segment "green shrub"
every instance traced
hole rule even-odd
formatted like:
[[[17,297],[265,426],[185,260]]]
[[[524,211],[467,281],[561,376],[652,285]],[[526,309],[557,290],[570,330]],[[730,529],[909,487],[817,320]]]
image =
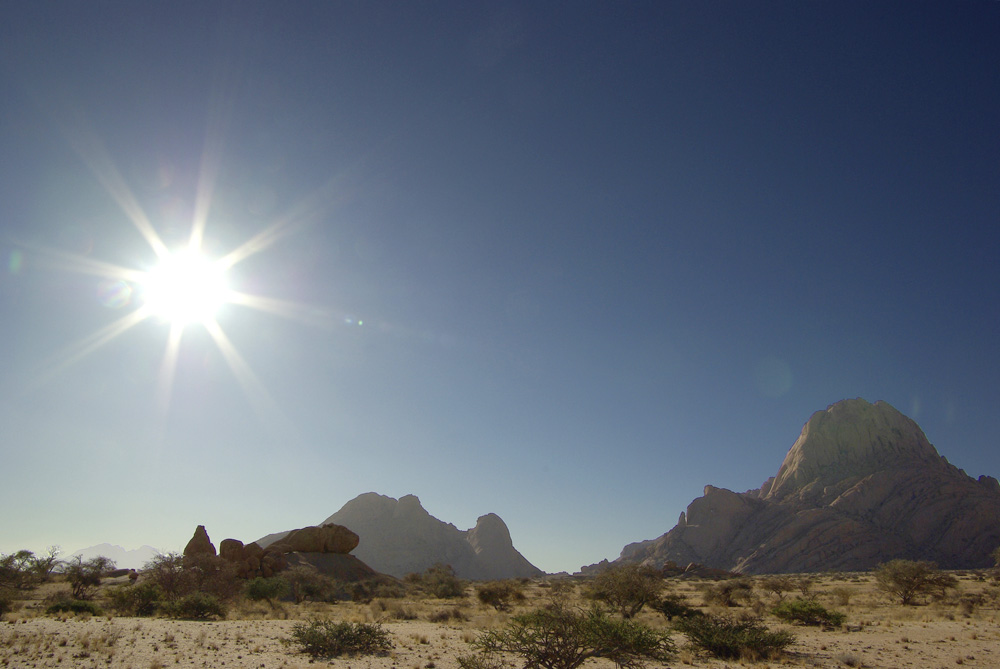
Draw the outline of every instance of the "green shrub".
[[[5,588],[0,587],[0,615],[13,611],[13,605],[14,599],[13,592]]]
[[[313,621],[309,623],[299,623],[293,626],[291,641],[300,645],[302,651],[316,657],[334,657],[346,654],[351,655],[378,655],[388,653],[392,647],[388,631],[377,623],[359,623],[324,621]]]
[[[794,599],[795,600],[784,601],[772,609],[772,614],[786,622],[817,626],[828,626],[837,627],[844,622],[845,614],[827,609],[814,600]]]
[[[734,607],[749,599],[753,591],[753,585],[748,579],[741,578],[722,581],[712,586],[706,587],[703,594],[705,604],[715,604],[726,607]]]
[[[291,591],[290,583],[280,576],[275,576],[267,578],[259,577],[254,578],[247,582],[246,589],[246,594],[247,598],[253,601],[259,601],[264,600],[273,608],[276,606],[274,600],[279,599],[289,594]]]
[[[144,582],[138,584],[118,587],[110,590],[108,596],[112,608],[122,615],[137,616],[151,616],[155,614],[158,607],[163,598],[162,590],[157,584],[150,582]]]
[[[626,619],[633,617],[647,604],[654,604],[658,599],[663,587],[662,574],[651,567],[634,564],[626,564],[605,569],[594,578],[590,586],[589,597],[607,602],[619,612]]]
[[[506,611],[510,609],[512,602],[517,601],[523,601],[525,597],[519,586],[510,581],[496,581],[477,586],[477,597],[482,604],[492,606],[498,611]]]
[[[115,567],[115,562],[106,557],[98,556],[84,561],[81,555],[66,563],[63,568],[63,572],[72,589],[72,598],[81,600],[90,598],[101,582],[103,575]]]
[[[226,607],[216,596],[201,592],[196,592],[176,599],[163,607],[165,613],[172,618],[177,618],[203,620],[215,617],[224,618],[226,614]]]
[[[734,618],[729,616],[702,615],[679,619],[674,625],[675,629],[686,635],[692,644],[718,658],[725,659],[745,659],[754,660],[766,658],[780,653],[789,645],[794,642],[794,637],[791,633],[784,631],[771,632],[757,617]]]
[[[645,660],[665,661],[673,654],[674,647],[668,636],[629,619],[614,619],[601,611],[580,612],[559,606],[514,616],[505,628],[486,631],[475,643],[479,650],[478,655],[457,658],[462,669],[480,669],[493,663],[501,653],[513,653],[524,659],[524,666],[539,669],[575,669],[589,658],[607,658],[623,669],[635,669],[644,666]]]
[[[653,609],[663,614],[669,621],[676,617],[688,617],[696,615],[704,615],[701,611],[693,607],[689,606],[681,596],[675,594],[671,594],[666,596],[657,603],[652,605]]]
[[[102,615],[103,611],[94,602],[74,599],[69,599],[58,601],[47,607],[46,612],[50,614],[65,613],[86,613],[97,616]]]
[[[425,570],[420,579],[420,584],[429,593],[438,598],[455,598],[464,596],[466,583],[457,577],[454,570],[450,565],[437,564]]]

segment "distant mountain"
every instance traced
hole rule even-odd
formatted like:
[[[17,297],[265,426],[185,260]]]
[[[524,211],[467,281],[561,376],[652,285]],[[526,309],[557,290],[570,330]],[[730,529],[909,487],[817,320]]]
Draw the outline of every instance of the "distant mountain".
[[[971,478],[939,455],[917,424],[887,403],[844,400],[812,415],[775,475],[758,489],[740,493],[706,485],[704,495],[691,503],[674,528],[657,539],[626,545],[616,562],[654,565],[701,563],[711,567],[754,573],[811,572],[827,570],[866,570],[892,558],[936,561],[942,568],[983,568],[993,564],[990,554],[1000,543],[1000,485],[994,477]]]
[[[158,549],[145,545],[135,550],[127,550],[121,546],[104,543],[79,550],[69,555],[68,560],[81,555],[85,561],[99,556],[103,556],[113,560],[118,568],[129,569],[141,569],[145,563],[161,553]]]
[[[480,516],[474,528],[463,531],[430,515],[413,494],[397,499],[373,493],[365,493],[350,501],[323,522],[343,525],[359,535],[360,542],[353,554],[378,572],[398,577],[421,572],[437,563],[450,564],[460,578],[483,580],[538,576],[544,573],[524,558],[513,546],[507,526],[496,514]],[[266,536],[255,542],[264,547],[284,537],[287,531]]]

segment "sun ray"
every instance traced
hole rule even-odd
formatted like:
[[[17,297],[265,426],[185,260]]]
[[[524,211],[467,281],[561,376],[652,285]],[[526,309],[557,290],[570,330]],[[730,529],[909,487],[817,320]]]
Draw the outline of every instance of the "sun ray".
[[[211,320],[205,323],[205,327],[215,342],[231,370],[259,417],[266,417],[277,420],[280,416],[280,412],[264,386],[228,338],[217,321]]]
[[[101,139],[92,131],[80,113],[73,114],[68,110],[75,109],[71,104],[54,105],[49,106],[55,118],[56,125],[61,129],[71,146],[119,206],[158,257],[162,258],[169,255],[169,251],[140,205],[115,164]],[[71,114],[77,117],[76,120],[69,118]]]
[[[30,244],[20,243],[21,248],[35,252],[38,256],[39,261],[36,261],[39,266],[58,270],[103,277],[121,279],[134,282],[142,280],[147,273],[140,270],[125,267],[72,253]]]
[[[54,356],[47,366],[49,371],[44,371],[30,384],[35,389],[47,383],[59,373],[76,363],[91,353],[105,345],[131,328],[149,317],[150,311],[144,307],[140,307],[91,334],[68,346]]]
[[[157,386],[156,407],[162,420],[168,414],[179,353],[180,343],[184,328],[182,324],[175,323],[171,326],[159,372]]]
[[[217,64],[213,78],[212,92],[210,98],[204,145],[200,165],[189,246],[193,250],[199,250],[202,245],[217,178],[219,173],[227,129],[231,116],[237,93],[239,79],[229,61],[225,60]]]
[[[227,297],[228,303],[249,307],[259,311],[275,315],[307,325],[321,328],[330,329],[340,322],[325,309],[309,305],[244,293],[237,291],[230,291]]]

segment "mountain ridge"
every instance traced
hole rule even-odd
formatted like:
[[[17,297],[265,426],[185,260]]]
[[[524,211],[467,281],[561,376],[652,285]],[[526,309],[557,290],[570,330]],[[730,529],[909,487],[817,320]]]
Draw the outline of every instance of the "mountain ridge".
[[[654,565],[700,563],[715,568],[756,573],[867,570],[891,558],[931,560],[946,568],[978,568],[991,566],[990,552],[1000,544],[1000,482],[986,475],[976,480],[952,465],[932,446],[918,425],[886,402],[871,403],[859,398],[838,402],[810,416],[775,476],[756,489],[738,493],[711,485],[682,512],[675,527],[659,537],[626,545],[615,562]],[[592,564],[584,572],[600,567]]]
[[[424,509],[416,495],[405,495],[397,499],[369,491],[355,497],[321,523],[343,525],[359,535],[360,541],[353,554],[378,572],[398,577],[421,572],[438,563],[451,565],[459,577],[475,580],[487,580],[539,576],[544,573],[521,555],[513,546],[508,528],[498,515],[491,513],[480,516],[472,529],[462,531],[454,525],[437,519]],[[288,532],[278,532],[256,540],[263,548],[282,538]]]

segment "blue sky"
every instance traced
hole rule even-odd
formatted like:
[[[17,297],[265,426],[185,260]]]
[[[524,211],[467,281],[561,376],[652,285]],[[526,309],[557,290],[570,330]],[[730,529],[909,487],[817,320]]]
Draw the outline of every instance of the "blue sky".
[[[488,511],[501,515],[523,555],[546,571],[575,570],[668,530],[706,483],[746,491],[773,475],[810,414],[846,397],[886,400],[917,421],[944,456],[973,476],[1000,473],[1000,306],[1000,131],[1000,4],[985,1],[948,3],[733,2],[573,3],[362,2],[236,3],[4,3],[0,9],[0,420],[0,552],[59,544],[68,551],[103,542],[179,550],[199,523],[215,538],[247,539],[320,521],[360,493],[417,494],[431,514],[465,529]],[[244,304],[224,304],[214,318],[229,348],[198,323],[184,329],[174,364],[163,364],[171,325],[149,317],[96,348],[78,343],[143,307],[137,281],[78,271],[101,263],[148,272],[158,257],[136,223],[139,211],[169,250],[187,245],[194,220],[204,220],[204,255],[218,259],[254,238],[267,240],[228,271],[230,288],[281,303],[280,315]]]

